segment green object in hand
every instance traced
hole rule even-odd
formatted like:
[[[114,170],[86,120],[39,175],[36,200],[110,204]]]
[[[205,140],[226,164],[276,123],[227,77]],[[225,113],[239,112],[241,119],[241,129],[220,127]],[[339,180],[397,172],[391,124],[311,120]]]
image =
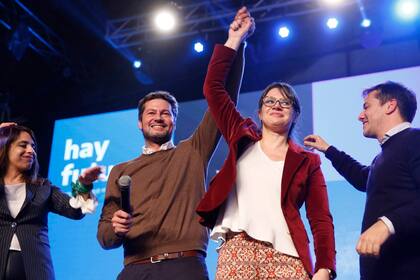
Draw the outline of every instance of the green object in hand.
[[[79,194],[84,194],[89,193],[92,189],[93,188],[93,184],[86,185],[82,184],[78,179],[76,182],[72,182],[72,196],[75,197]]]

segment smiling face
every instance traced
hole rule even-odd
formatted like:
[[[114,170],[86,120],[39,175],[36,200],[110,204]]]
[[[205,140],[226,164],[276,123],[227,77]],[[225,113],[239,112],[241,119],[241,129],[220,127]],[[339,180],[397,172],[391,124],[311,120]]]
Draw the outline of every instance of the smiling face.
[[[35,148],[35,144],[33,139],[29,133],[22,131],[14,142],[11,143],[8,153],[8,171],[23,173],[31,169],[31,168],[34,163],[36,155]]]
[[[263,129],[267,129],[279,133],[284,134],[288,134],[291,126],[295,119],[295,115],[293,107],[288,108],[284,108],[280,103],[283,101],[287,101],[291,102],[283,92],[278,88],[273,88],[265,95],[264,99],[269,99],[276,100],[273,106],[268,106],[263,103],[263,104],[259,112],[259,117],[263,125]]]
[[[377,91],[372,91],[364,98],[363,109],[358,118],[363,124],[363,136],[370,138],[375,138],[380,139],[383,135],[383,126],[384,120],[387,114],[387,102],[381,105],[381,101],[377,98]]]
[[[161,145],[167,142],[171,139],[175,125],[175,120],[172,111],[171,105],[166,100],[158,98],[147,101],[144,105],[144,109],[138,124],[139,127],[142,131],[148,147],[152,144],[156,144]]]

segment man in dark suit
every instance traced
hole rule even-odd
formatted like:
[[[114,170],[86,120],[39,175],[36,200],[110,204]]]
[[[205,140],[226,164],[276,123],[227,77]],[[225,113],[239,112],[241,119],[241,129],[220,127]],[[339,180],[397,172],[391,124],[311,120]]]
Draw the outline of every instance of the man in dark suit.
[[[417,105],[415,94],[402,85],[392,82],[387,82],[363,91],[364,103],[359,118],[363,125],[363,133],[365,137],[377,139],[381,146],[381,151],[375,158],[370,166],[364,166],[343,152],[328,144],[320,137],[316,135],[310,135],[305,138],[304,144],[323,152],[332,163],[335,169],[358,190],[366,192],[367,196],[362,226],[362,233],[357,244],[356,249],[360,256],[360,269],[361,279],[366,280],[378,279],[397,280],[419,279],[420,269],[420,129],[411,128],[411,123],[416,113]]]

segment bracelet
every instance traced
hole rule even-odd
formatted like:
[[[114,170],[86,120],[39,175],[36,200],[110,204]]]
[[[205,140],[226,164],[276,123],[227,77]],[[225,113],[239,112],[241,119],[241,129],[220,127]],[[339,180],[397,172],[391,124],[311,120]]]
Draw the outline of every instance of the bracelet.
[[[90,192],[93,188],[93,184],[86,185],[82,184],[79,180],[76,180],[76,182],[72,182],[71,184],[72,188],[72,196],[75,197],[79,194],[85,194]]]

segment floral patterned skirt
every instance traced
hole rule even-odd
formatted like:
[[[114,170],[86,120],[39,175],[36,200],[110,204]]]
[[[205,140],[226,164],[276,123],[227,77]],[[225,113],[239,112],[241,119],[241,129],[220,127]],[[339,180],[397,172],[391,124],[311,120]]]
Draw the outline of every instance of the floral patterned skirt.
[[[218,263],[217,265],[216,280],[252,280],[263,280],[267,279],[286,280],[308,280],[310,279],[299,258],[283,254],[273,249],[270,243],[256,240],[252,238],[245,233],[241,232],[227,237],[227,241],[223,244],[219,251]]]

